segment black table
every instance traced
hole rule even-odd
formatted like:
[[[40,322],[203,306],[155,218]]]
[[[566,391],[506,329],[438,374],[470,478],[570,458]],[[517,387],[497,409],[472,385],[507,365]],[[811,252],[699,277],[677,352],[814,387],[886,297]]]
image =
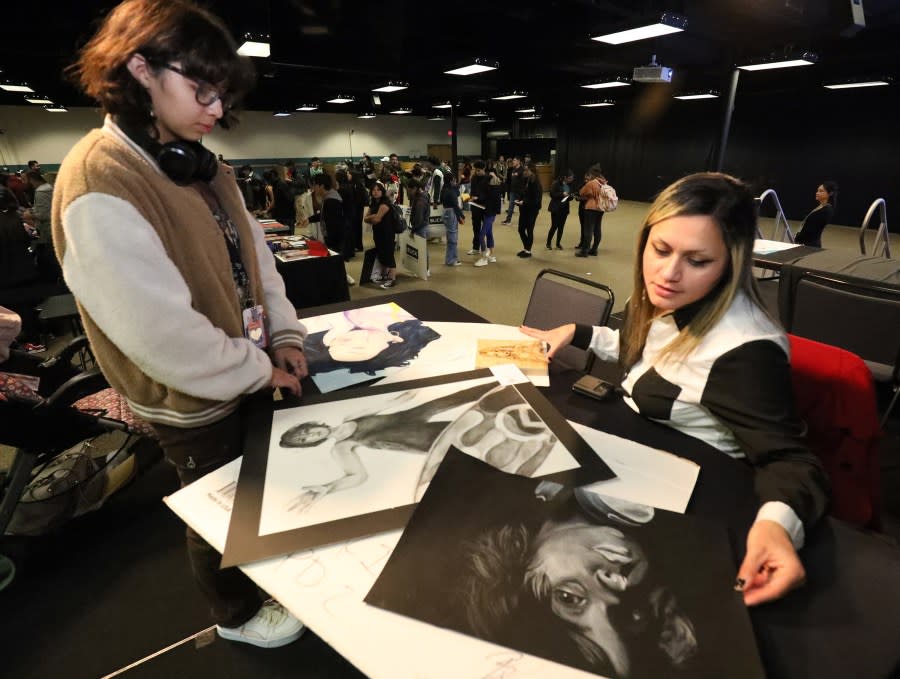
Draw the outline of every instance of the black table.
[[[284,280],[287,296],[294,307],[298,309],[340,302],[350,301],[350,296],[344,261],[341,255],[330,255],[323,257],[312,257],[284,262],[275,257],[276,269]]]
[[[753,253],[753,262],[755,267],[776,271],[780,271],[785,264],[791,263],[797,259],[820,251],[820,249],[812,246],[800,245],[794,247],[770,253]]]
[[[779,601],[751,609],[751,616],[762,660],[770,677],[831,678],[900,676],[900,548],[886,538],[866,533],[828,516],[809,532],[801,557],[807,571],[807,585]],[[551,387],[543,390],[548,399],[568,418],[594,428],[656,448],[667,450],[697,463],[702,467],[687,513],[720,519],[729,530],[735,561],[735,570],[743,557],[745,536],[759,506],[753,490],[753,471],[749,465],[734,460],[697,439],[637,415],[618,397],[602,403],[576,394],[570,386],[581,375],[576,371],[551,371]],[[393,295],[307,310],[304,315],[316,315],[393,301],[421,320],[479,322],[482,318],[433,291],[410,291]],[[304,389],[315,390],[311,380],[305,380]]]

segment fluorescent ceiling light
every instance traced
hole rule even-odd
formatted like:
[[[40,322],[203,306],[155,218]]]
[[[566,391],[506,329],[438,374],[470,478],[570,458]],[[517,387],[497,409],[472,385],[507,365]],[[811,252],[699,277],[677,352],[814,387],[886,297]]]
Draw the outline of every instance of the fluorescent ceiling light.
[[[491,123],[496,121],[494,120],[496,119],[488,117],[490,118],[485,118],[478,121],[480,123]]]
[[[448,119],[444,116],[441,116],[437,115],[439,116],[433,116],[427,119],[430,121],[442,121]]]
[[[268,58],[270,55],[270,42],[251,40],[248,39],[240,46],[237,52],[242,56],[264,58]]]
[[[357,115],[357,118],[362,119],[371,119],[376,117],[376,114],[371,112],[367,112],[369,113],[362,113]]]
[[[44,106],[44,109],[49,112],[59,112],[57,113],[67,112],[67,108],[65,106],[52,104]]]
[[[38,96],[26,96],[25,99],[28,102],[34,104],[52,104],[53,102],[52,100],[46,97]]]
[[[7,82],[7,83],[0,84],[0,89],[12,92],[19,92],[34,93],[34,90],[26,84],[15,84]]]
[[[382,87],[375,88],[371,91],[376,92],[383,92],[387,93],[399,91],[409,88],[407,84],[390,82]]]
[[[327,103],[340,104],[350,103],[354,101],[354,97],[347,95],[339,95],[331,99],[327,100]]]
[[[619,77],[614,79],[587,84],[581,86],[582,88],[591,89],[611,88],[613,87],[630,86],[631,84],[627,79]]]
[[[499,63],[490,61],[484,59],[476,58],[471,64],[443,72],[446,74],[465,76],[471,75],[491,70],[495,70],[499,67]]]
[[[778,58],[771,58],[748,64],[738,66],[739,70],[754,71],[785,68],[815,65],[818,60],[818,55],[807,52],[795,57],[790,57],[786,56]]]
[[[465,114],[468,116],[466,117],[479,118],[483,118],[488,117],[488,113],[481,111],[477,112],[471,113],[469,114]]]
[[[394,110],[390,111],[391,114],[402,115],[411,114],[413,111],[409,108],[399,108]]]
[[[587,102],[579,105],[582,107],[590,108],[595,107],[602,107],[613,106],[615,102],[609,101],[599,101],[595,102]]]
[[[438,109],[444,109],[451,108],[452,104],[449,102],[446,102],[442,103],[435,104],[431,107]]]
[[[534,114],[526,116],[525,116],[518,118],[521,120],[535,120],[540,119],[540,115]]]
[[[502,101],[512,100],[516,99],[525,98],[527,95],[521,92],[513,92],[511,93],[494,97],[492,97],[493,100]]]
[[[318,109],[318,105],[309,104],[307,105],[303,105],[299,106],[294,110],[298,111],[302,111],[306,112],[310,111],[314,111]]]
[[[292,113],[288,111],[277,111],[273,113],[273,117],[289,117]]]
[[[592,40],[614,45],[656,37],[683,31],[687,25],[687,20],[680,15],[669,13],[664,13],[657,22],[631,29],[593,37]]]
[[[708,92],[697,93],[689,94],[675,95],[674,98],[681,100],[691,100],[710,99],[714,99],[719,97],[719,92],[710,91]]]
[[[526,106],[528,105],[524,106],[525,107],[515,109],[516,114],[517,113],[534,113],[536,109],[532,106]]]
[[[890,85],[890,81],[887,79],[879,79],[875,80],[861,81],[825,84],[824,87],[828,89],[843,89],[856,88],[871,87],[886,86]]]

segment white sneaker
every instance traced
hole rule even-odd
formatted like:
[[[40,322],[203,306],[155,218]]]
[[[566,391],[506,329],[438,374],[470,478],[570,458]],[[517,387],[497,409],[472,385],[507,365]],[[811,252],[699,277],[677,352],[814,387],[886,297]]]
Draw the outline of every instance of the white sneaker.
[[[474,266],[478,267],[482,267],[487,265],[489,260],[485,257],[480,257],[474,264]]]
[[[492,256],[488,257],[488,262],[492,263],[496,263],[497,262],[497,258],[495,256]]]
[[[480,254],[480,251],[475,249],[471,249],[465,254],[470,255],[475,255]]]
[[[272,599],[264,603],[256,615],[240,627],[230,628],[217,625],[217,632],[220,637],[233,641],[242,642],[265,648],[274,648],[284,646],[298,639],[306,628],[298,619],[294,617],[280,604]]]
[[[348,274],[346,274],[346,279],[348,286],[354,286],[356,282],[354,278]]]

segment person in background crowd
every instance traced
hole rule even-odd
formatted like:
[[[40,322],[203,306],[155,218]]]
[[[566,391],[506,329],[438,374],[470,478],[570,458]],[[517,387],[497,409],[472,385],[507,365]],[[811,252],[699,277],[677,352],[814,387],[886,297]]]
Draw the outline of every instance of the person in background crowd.
[[[271,203],[268,208],[271,218],[288,227],[293,229],[296,223],[295,192],[292,185],[287,179],[286,168],[282,165],[277,165],[265,172],[264,176],[270,189]]]
[[[221,164],[228,165],[232,165],[225,159],[221,153],[219,153],[217,158],[219,163]]]
[[[817,189],[815,196],[818,204],[805,218],[800,231],[795,238],[795,243],[817,247],[822,247],[822,233],[833,217],[838,191],[838,185],[833,181],[824,181]]]
[[[520,161],[518,157],[513,157],[507,171],[507,175],[509,191],[508,197],[509,203],[505,219],[502,223],[507,225],[511,224],[512,215],[523,188],[523,169]]]
[[[26,182],[16,173],[5,175],[0,175],[0,181],[10,190],[17,200],[20,207],[26,208],[31,206],[31,202],[28,198],[26,189],[28,188]]]
[[[301,223],[301,227],[306,227],[310,223],[320,223],[324,234],[324,240],[327,247],[335,252],[344,253],[344,240],[347,232],[346,225],[345,208],[342,197],[335,188],[332,178],[329,174],[320,173],[313,178],[312,191],[317,204],[321,206],[321,210]]]
[[[286,389],[297,395],[308,368],[302,351],[305,329],[299,324],[258,223],[249,217],[231,170],[198,142],[218,124],[226,129],[237,120],[232,109],[252,82],[253,65],[239,55],[229,30],[213,14],[185,0],[126,0],[110,11],[69,72],[88,96],[98,101],[106,116],[103,127],[89,132],[64,158],[55,185],[52,212],[53,242],[96,360],[106,377],[137,415],[151,423],[167,460],[175,466],[183,486],[193,482],[243,454],[244,403],[252,393],[271,400],[271,388]],[[292,642],[301,635],[304,626],[275,601],[263,603],[256,585],[237,568],[220,569],[221,555],[189,528],[188,544],[194,578],[210,605],[220,637],[268,648]],[[185,148],[190,148],[196,162],[184,163]]]
[[[523,258],[528,258],[532,256],[531,249],[533,245],[535,222],[541,206],[542,198],[542,188],[536,174],[535,166],[532,162],[524,167],[521,199],[515,202],[519,205],[520,211],[518,231],[523,248],[516,256]]]
[[[376,180],[375,170],[375,166],[369,154],[363,153],[362,158],[358,165],[359,170],[368,191]]]
[[[445,227],[447,243],[446,242],[445,262],[446,266],[462,266],[458,254],[458,225],[465,222],[464,214],[460,206],[460,193],[454,174],[448,174],[442,193],[443,221]]]
[[[555,236],[556,249],[562,250],[561,241],[566,220],[569,214],[574,180],[574,172],[570,169],[553,182],[550,189],[550,202],[548,208],[551,215],[551,226],[547,236],[546,249],[552,250],[551,244]]]
[[[469,187],[469,193],[468,208],[471,213],[471,218],[473,234],[472,248],[468,251],[468,255],[478,255],[482,258],[485,258],[483,224],[486,207],[484,201],[487,197],[489,179],[486,174],[484,161],[476,160],[473,164]]]
[[[371,200],[365,222],[372,225],[372,231],[377,258],[386,271],[380,287],[387,289],[393,288],[396,283],[395,239],[396,235],[393,209],[384,185],[377,180],[371,190]]]
[[[827,508],[829,482],[821,463],[808,449],[804,424],[795,417],[787,336],[765,309],[754,278],[752,253],[757,221],[755,199],[747,186],[733,177],[718,173],[699,173],[684,177],[662,191],[652,205],[638,237],[633,288],[623,330],[569,324],[547,331],[522,327],[524,333],[550,343],[549,358],[568,345],[591,350],[602,360],[618,361],[626,372],[622,385],[626,403],[635,411],[708,443],[741,464],[749,463],[755,471],[755,489],[762,505],[746,538],[746,554],[737,574],[736,588],[749,606],[778,598],[804,583],[805,573],[797,552],[808,532]]]
[[[482,267],[497,261],[495,254],[495,243],[493,235],[493,225],[497,216],[501,210],[501,201],[500,194],[501,190],[500,181],[495,173],[491,173],[488,177],[487,186],[481,189],[484,194],[482,198],[484,207],[483,221],[479,237],[479,248],[482,256],[473,264],[478,267]]]
[[[598,166],[592,166],[587,173],[585,183],[579,191],[580,196],[584,202],[584,220],[582,224],[581,235],[576,256],[579,257],[596,256],[599,243],[601,239],[601,222],[603,214],[600,205],[600,197],[602,185],[605,180]]]

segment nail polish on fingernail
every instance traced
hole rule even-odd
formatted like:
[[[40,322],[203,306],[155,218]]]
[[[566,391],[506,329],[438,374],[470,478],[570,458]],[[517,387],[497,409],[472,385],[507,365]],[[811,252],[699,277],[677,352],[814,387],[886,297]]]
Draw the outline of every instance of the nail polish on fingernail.
[[[734,586],[734,590],[737,591],[743,591],[744,587],[746,583],[745,579],[739,577],[739,578],[736,579]]]

